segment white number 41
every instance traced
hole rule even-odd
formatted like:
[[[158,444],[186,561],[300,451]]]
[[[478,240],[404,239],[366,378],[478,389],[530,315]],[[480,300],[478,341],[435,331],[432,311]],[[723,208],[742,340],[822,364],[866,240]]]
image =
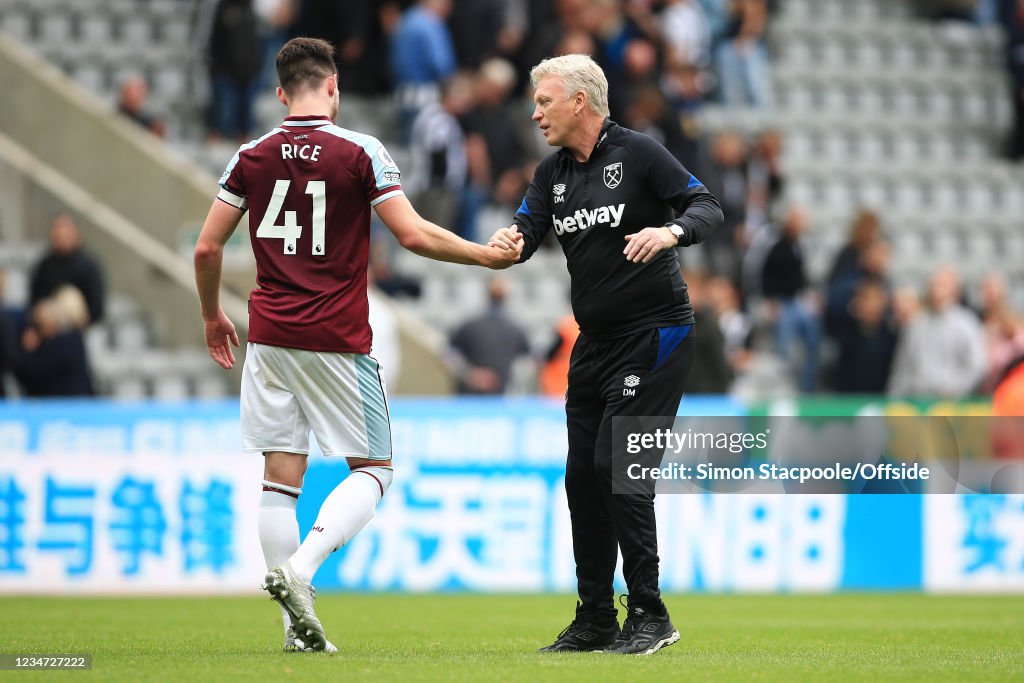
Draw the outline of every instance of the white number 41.
[[[291,180],[277,180],[268,207],[256,232],[256,238],[283,239],[283,254],[293,256],[296,252],[296,244],[302,232],[302,227],[297,221],[297,211],[283,211],[284,222],[281,226],[276,223],[291,184]],[[312,180],[307,182],[305,193],[312,196],[312,255],[323,256],[325,247],[326,195],[325,180]]]

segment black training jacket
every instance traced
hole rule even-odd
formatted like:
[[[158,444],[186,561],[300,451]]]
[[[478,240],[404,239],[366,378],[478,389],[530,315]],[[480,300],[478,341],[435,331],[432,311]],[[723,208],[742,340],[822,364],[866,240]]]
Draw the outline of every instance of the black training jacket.
[[[652,328],[693,323],[693,313],[675,249],[663,250],[648,264],[628,262],[623,254],[626,243],[624,236],[648,227],[676,224],[685,230],[679,246],[698,244],[724,219],[717,199],[661,145],[650,138],[606,119],[597,143],[587,163],[579,163],[565,147],[541,161],[514,220],[524,238],[523,262],[528,259],[553,227],[565,254],[571,279],[571,307],[584,335],[591,338],[612,338]]]

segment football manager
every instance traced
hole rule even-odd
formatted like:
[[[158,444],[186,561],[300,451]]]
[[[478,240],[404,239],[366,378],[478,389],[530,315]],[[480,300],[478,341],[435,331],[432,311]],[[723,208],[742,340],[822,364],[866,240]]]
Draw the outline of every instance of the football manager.
[[[718,200],[660,144],[608,119],[608,84],[602,69],[588,56],[575,54],[546,59],[531,70],[535,105],[533,117],[549,145],[558,149],[539,164],[512,226],[496,231],[490,243],[515,249],[523,241],[522,262],[529,258],[552,228],[564,252],[571,281],[571,305],[581,332],[571,354],[566,402],[568,449],[565,484],[570,512],[579,597],[575,618],[544,651],[602,651],[620,654],[651,654],[680,639],[660,595],[654,492],[612,494],[612,422],[614,417],[661,416],[659,427],[671,427],[694,354],[694,316],[675,248],[699,244],[723,219]],[[617,550],[621,550],[628,595],[626,619],[620,628],[612,592]]]

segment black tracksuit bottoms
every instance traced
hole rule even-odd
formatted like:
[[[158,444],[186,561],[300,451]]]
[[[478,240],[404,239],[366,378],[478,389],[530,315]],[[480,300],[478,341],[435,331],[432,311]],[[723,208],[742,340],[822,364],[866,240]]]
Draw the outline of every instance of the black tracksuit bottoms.
[[[608,340],[591,340],[580,334],[571,355],[566,406],[569,448],[565,484],[570,515],[580,601],[578,613],[598,622],[612,621],[617,613],[614,602],[613,583],[618,548],[623,556],[623,572],[632,605],[639,605],[656,614],[664,613],[659,587],[659,563],[653,493],[612,494],[612,418],[624,416],[661,416],[655,427],[670,430],[682,396],[685,381],[693,361],[695,331],[689,326],[649,329]]]

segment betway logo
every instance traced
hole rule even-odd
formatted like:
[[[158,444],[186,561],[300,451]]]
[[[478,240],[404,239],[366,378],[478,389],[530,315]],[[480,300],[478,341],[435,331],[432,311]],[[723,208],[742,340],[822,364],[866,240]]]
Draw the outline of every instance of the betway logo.
[[[578,230],[584,230],[595,225],[608,224],[613,228],[619,225],[624,212],[625,204],[603,206],[588,210],[584,209],[577,210],[572,216],[568,216],[561,220],[553,217],[554,228],[557,235],[561,235],[566,232],[572,233]]]

